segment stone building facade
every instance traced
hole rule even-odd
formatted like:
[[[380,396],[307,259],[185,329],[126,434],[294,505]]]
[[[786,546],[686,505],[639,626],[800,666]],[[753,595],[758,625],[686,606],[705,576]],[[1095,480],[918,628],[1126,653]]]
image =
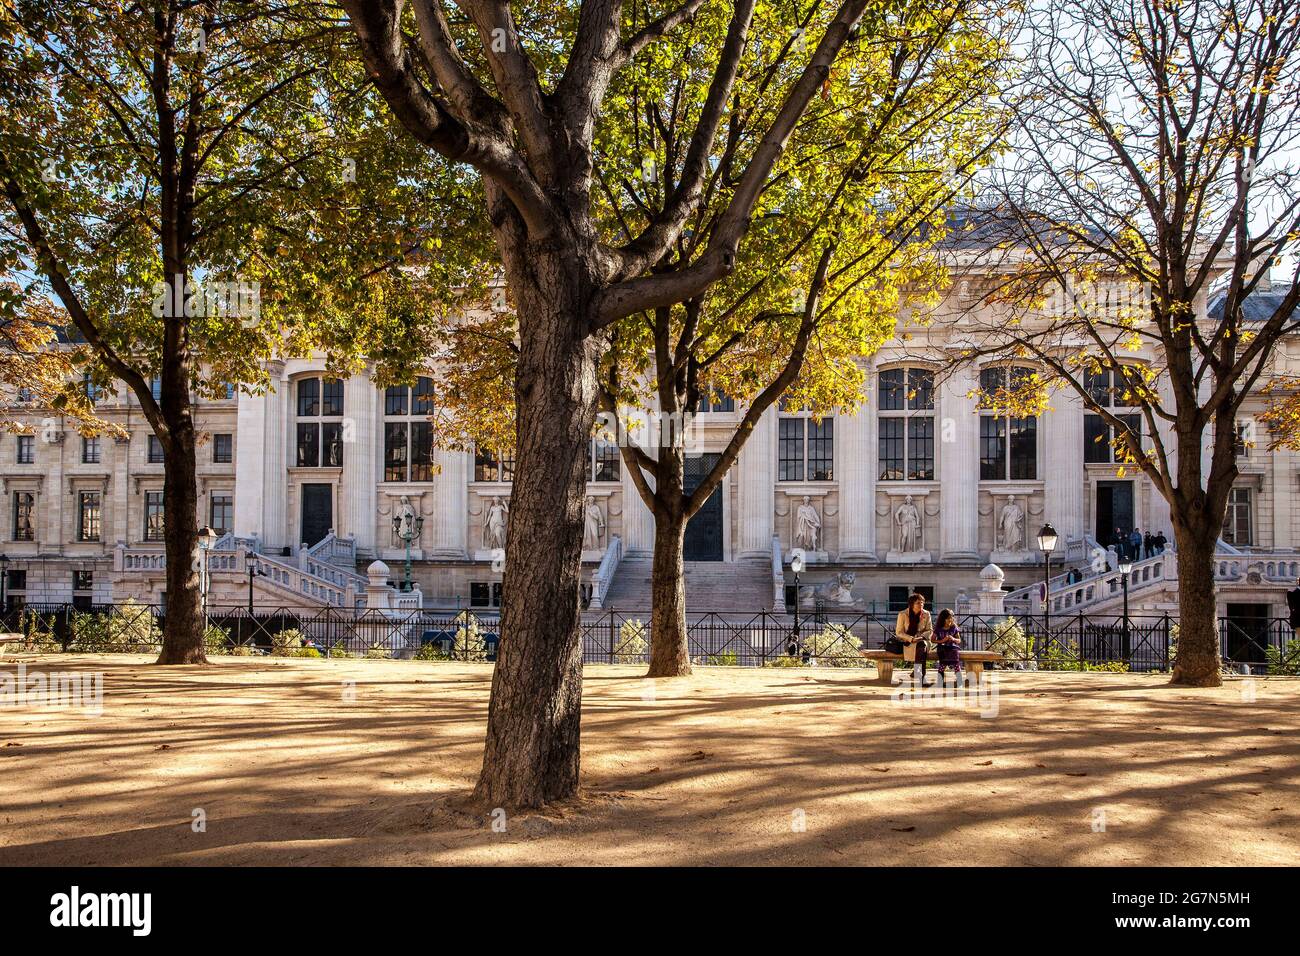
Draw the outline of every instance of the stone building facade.
[[[966,339],[970,290],[960,281],[928,322],[911,326],[901,318],[898,337],[862,362],[868,386],[860,408],[821,419],[773,408],[762,417],[736,464],[687,531],[688,601],[695,610],[770,610],[795,601],[790,550],[802,547],[810,564],[800,583],[835,604],[884,611],[918,588],[942,604],[959,604],[980,587],[980,569],[997,564],[1009,591],[1032,588],[1045,574],[1035,535],[1048,522],[1061,534],[1051,570],[1114,571],[1113,556],[1097,564],[1116,528],[1173,535],[1167,506],[1144,476],[1115,463],[1101,423],[1070,392],[1057,393],[1042,416],[1017,420],[978,409],[973,393],[1034,366],[993,360],[953,367],[951,359]],[[430,445],[431,382],[379,389],[364,371],[342,382],[329,378],[322,359],[302,358],[270,363],[271,391],[256,396],[235,391],[200,406],[200,520],[222,534],[221,549],[231,555],[213,578],[214,601],[356,605],[365,599],[365,568],[380,559],[398,584],[408,555],[423,607],[499,606],[501,537],[507,522],[513,463],[497,452],[443,450]],[[48,605],[162,600],[162,460],[136,400],[124,389],[99,405],[103,416],[127,429],[129,439],[82,437],[61,419],[45,417],[13,395],[12,417],[29,432],[0,436],[1,534],[9,602]],[[1223,605],[1248,603],[1282,616],[1300,528],[1300,456],[1265,450],[1270,436],[1253,421],[1264,399],[1252,396],[1242,422],[1241,471],[1224,536]],[[647,608],[653,522],[612,442],[593,437],[588,460],[586,567],[593,604]],[[739,418],[741,403],[723,398],[702,407],[693,423],[691,468],[721,451]],[[1137,608],[1176,611],[1170,586],[1137,595]],[[1276,356],[1280,368],[1300,368],[1300,342],[1287,341]],[[1114,605],[1109,591],[1090,601],[1094,608]],[[420,525],[408,545],[401,532]]]

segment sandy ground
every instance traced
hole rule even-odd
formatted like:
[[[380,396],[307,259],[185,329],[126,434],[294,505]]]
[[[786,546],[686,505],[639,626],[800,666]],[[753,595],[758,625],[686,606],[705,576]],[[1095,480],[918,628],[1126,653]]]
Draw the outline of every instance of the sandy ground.
[[[547,813],[506,816],[502,833],[487,818],[458,809],[479,768],[491,666],[408,662],[221,659],[204,669],[157,668],[134,656],[5,657],[0,670],[103,672],[103,713],[0,705],[0,864],[1286,864],[1300,864],[1300,680],[1235,681],[1215,690],[1172,689],[1161,676],[1002,674],[986,709],[901,706],[869,670],[700,668],[692,678],[650,681],[634,667],[589,666],[584,690],[582,799]],[[204,833],[191,825],[197,809],[207,821]]]

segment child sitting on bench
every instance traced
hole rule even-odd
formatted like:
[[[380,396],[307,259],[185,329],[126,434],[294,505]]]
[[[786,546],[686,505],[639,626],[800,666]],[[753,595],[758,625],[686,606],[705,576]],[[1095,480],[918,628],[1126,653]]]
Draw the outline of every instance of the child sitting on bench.
[[[960,630],[956,624],[953,612],[949,609],[943,609],[939,614],[934,629],[933,638],[937,654],[939,683],[944,683],[946,668],[955,669],[959,684],[962,676],[960,653]]]

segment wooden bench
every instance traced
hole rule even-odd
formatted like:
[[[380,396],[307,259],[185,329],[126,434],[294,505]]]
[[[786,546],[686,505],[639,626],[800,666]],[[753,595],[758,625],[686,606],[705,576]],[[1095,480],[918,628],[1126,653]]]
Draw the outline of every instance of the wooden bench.
[[[1004,657],[1000,652],[967,650],[963,649],[961,653],[961,668],[979,680],[982,676],[985,663],[998,663],[1003,661]],[[894,663],[904,661],[904,655],[880,649],[862,651],[862,658],[875,662],[882,682],[892,683]],[[938,667],[931,647],[929,667]]]

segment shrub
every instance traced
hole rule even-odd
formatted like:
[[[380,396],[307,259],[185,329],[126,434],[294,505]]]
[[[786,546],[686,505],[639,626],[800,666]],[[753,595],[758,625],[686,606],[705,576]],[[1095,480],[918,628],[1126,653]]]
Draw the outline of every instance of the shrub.
[[[107,614],[82,613],[74,615],[71,624],[72,638],[69,649],[79,652],[116,652],[141,653],[157,649],[161,645],[162,633],[150,608],[129,599]]]
[[[414,660],[425,661],[445,661],[450,659],[450,656],[442,651],[438,642],[432,641],[422,645],[413,658]]]
[[[329,649],[328,653],[328,657],[337,659],[350,657],[344,642],[341,638],[333,644]]]
[[[614,662],[620,664],[633,664],[642,662],[647,651],[646,628],[645,624],[639,619],[628,619],[623,622],[619,630],[619,638],[614,654]]]
[[[1267,673],[1271,675],[1288,675],[1293,676],[1300,675],[1300,638],[1293,638],[1286,643],[1284,647],[1270,646],[1266,649]]]
[[[272,655],[279,657],[299,656],[297,652],[303,650],[304,633],[300,629],[294,628],[288,628],[280,631],[272,636]]]
[[[1007,663],[1025,663],[1033,659],[1034,637],[1026,634],[1019,622],[1014,617],[1008,617],[994,625],[994,633],[988,644],[988,650],[1002,653]]]
[[[706,657],[700,662],[708,666],[738,666],[739,662],[738,653],[733,650],[727,650]]]
[[[850,628],[842,624],[828,623],[822,630],[804,639],[804,648],[808,651],[819,666],[860,667],[863,663],[860,653],[861,641],[851,632]]]
[[[210,655],[225,655],[231,653],[231,645],[229,632],[223,628],[210,624],[206,629],[204,635],[205,652]]]
[[[1122,661],[1105,661],[1096,663],[1079,659],[1078,642],[1070,639],[1064,647],[1057,643],[1052,643],[1045,647],[1040,655],[1039,666],[1042,670],[1092,672],[1125,673],[1129,672],[1129,665]]]

